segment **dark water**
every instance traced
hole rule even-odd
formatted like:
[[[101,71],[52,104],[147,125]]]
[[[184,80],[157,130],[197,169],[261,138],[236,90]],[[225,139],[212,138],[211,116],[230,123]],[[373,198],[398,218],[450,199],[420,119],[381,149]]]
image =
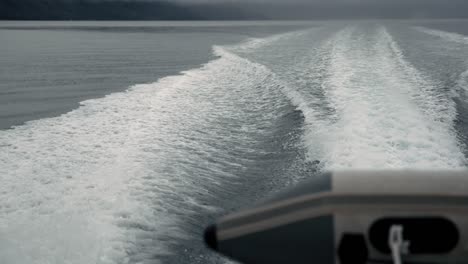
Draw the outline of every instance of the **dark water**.
[[[468,34],[463,31],[468,21],[448,21],[410,21],[312,22],[294,24],[277,22],[210,24],[159,24],[145,25],[68,23],[64,26],[23,24],[19,30],[15,24],[3,25],[2,35],[14,35],[8,49],[0,48],[10,58],[0,66],[13,76],[1,79],[3,103],[18,100],[19,115],[4,123],[31,120],[42,106],[47,117],[0,132],[0,263],[222,263],[227,261],[207,251],[200,240],[203,228],[219,215],[247,206],[320,171],[339,169],[465,168],[467,143]],[[19,69],[32,69],[29,61],[44,65],[29,78],[22,78]],[[40,52],[36,52],[27,40],[39,38]],[[82,102],[79,108],[74,109],[80,98],[96,98]],[[125,87],[136,83],[146,83],[121,92]],[[54,52],[59,52],[61,59],[53,63]],[[12,114],[15,107],[2,104]],[[15,91],[22,91],[15,99]]]
[[[183,70],[189,70],[214,58],[211,51],[213,44],[224,44],[238,42],[249,36],[262,36],[301,27],[297,23],[274,25],[262,23],[189,22],[15,22],[2,21],[0,25],[0,38],[2,42],[0,49],[0,130],[32,120],[59,115],[78,107],[80,102],[87,99],[100,97],[113,92],[122,91],[135,84],[153,82],[162,77],[177,74]]]

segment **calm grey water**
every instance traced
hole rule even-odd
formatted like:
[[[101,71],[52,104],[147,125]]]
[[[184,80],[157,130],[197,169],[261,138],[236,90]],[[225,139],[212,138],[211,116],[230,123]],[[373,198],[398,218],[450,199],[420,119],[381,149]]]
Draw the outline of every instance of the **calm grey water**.
[[[0,242],[0,263],[222,263],[228,261],[206,250],[201,240],[202,229],[218,216],[253,203],[321,171],[340,169],[443,169],[466,168],[468,115],[468,20],[445,21],[273,22],[157,22],[147,23],[107,22],[0,22],[0,125]]]
[[[176,74],[183,70],[188,70],[208,61],[213,58],[211,51],[213,44],[224,44],[239,41],[249,36],[260,36],[299,27],[295,23],[275,25],[262,23],[190,22],[17,22],[2,21],[0,25],[0,37],[2,44],[0,48],[0,130],[32,120],[59,115],[78,107],[80,102],[92,98],[100,97],[113,92],[122,91],[135,84],[153,82],[162,77]]]

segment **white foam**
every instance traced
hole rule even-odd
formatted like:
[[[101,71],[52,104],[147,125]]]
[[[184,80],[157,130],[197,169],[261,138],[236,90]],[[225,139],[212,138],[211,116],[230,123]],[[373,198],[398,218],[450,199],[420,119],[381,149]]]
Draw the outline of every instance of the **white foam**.
[[[468,36],[452,32],[448,32],[429,28],[423,27],[414,27],[414,29],[427,34],[441,38],[445,40],[462,44],[468,44]]]
[[[464,45],[462,46],[468,45],[468,36],[452,32],[448,32],[429,28],[423,27],[412,27],[419,31],[442,39],[451,42]],[[457,87],[452,92],[454,97],[458,97],[462,93],[466,94],[468,91],[468,71],[464,71],[466,72],[461,73],[457,82]],[[460,52],[459,47],[456,47],[459,54]],[[468,60],[467,62],[464,64],[468,63]]]
[[[303,36],[308,33],[311,29],[302,29],[273,35],[263,38],[249,38],[242,42],[234,45],[226,46],[224,47],[236,52],[245,53],[255,52],[257,50],[263,48],[267,48],[268,46],[280,41],[289,41],[294,38]]]
[[[453,127],[453,121],[456,114],[453,102],[437,92],[437,86],[405,60],[397,45],[385,28],[381,28],[371,35],[352,26],[338,33],[332,40],[333,44],[327,43],[332,52],[328,75],[323,87],[326,97],[336,110],[336,117],[329,120],[320,120],[319,125],[314,125],[314,118],[310,118],[307,139],[313,158],[323,160],[325,169],[371,168],[376,169],[401,168],[419,168],[423,169],[436,168],[454,169],[465,166],[465,159],[460,149]],[[318,158],[315,149],[319,143],[324,150]]]
[[[268,69],[240,58],[216,46],[215,53],[221,57],[200,68],[188,71],[179,76],[166,77],[153,84],[138,85],[125,92],[112,94],[104,98],[85,101],[80,108],[58,117],[34,121],[7,131],[0,131],[0,242],[0,263],[155,263],[159,257],[170,253],[169,246],[189,236],[179,222],[201,211],[209,212],[218,209],[199,201],[197,197],[210,197],[210,190],[235,177],[231,171],[242,170],[245,157],[233,156],[232,152],[249,153],[255,152],[255,137],[261,138],[268,133],[264,130],[273,122],[282,103],[277,84]]]
[[[460,150],[452,125],[455,114],[453,102],[437,93],[437,86],[405,60],[403,54],[389,33],[383,27],[370,36],[354,28],[347,28],[325,42],[320,49],[311,50],[310,65],[299,63],[302,78],[325,79],[321,85],[326,98],[314,98],[291,84],[287,85],[266,67],[239,57],[221,47],[214,47],[214,53],[221,57],[198,69],[190,70],[178,76],[166,77],[153,84],[138,85],[126,92],[113,94],[104,98],[85,101],[80,108],[59,117],[35,121],[8,131],[0,131],[0,263],[155,263],[159,257],[168,254],[171,245],[190,236],[190,232],[182,227],[181,221],[197,212],[210,212],[218,208],[203,203],[198,197],[212,197],[211,191],[234,179],[233,170],[243,171],[246,158],[231,153],[256,153],[255,138],[264,138],[285,102],[280,94],[280,89],[304,112],[306,125],[306,142],[313,160],[322,160],[325,169],[350,168],[456,168],[464,166],[466,160]],[[333,116],[323,116],[317,106],[321,100],[327,100],[336,111]],[[273,37],[245,50],[264,48],[278,37]]]
[[[459,78],[457,82],[458,92],[462,91],[464,94],[468,93],[468,70],[460,74]]]

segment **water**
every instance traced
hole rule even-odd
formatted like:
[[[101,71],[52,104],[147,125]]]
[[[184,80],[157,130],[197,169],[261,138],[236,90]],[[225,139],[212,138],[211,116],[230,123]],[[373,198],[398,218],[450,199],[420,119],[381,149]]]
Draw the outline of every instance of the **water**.
[[[0,53],[0,130],[21,124],[28,121],[62,114],[78,107],[80,102],[87,99],[101,97],[113,92],[126,90],[130,86],[135,84],[153,82],[162,77],[178,74],[180,71],[192,69],[214,58],[211,49],[212,44],[225,44],[240,41],[251,35],[261,36],[296,28],[300,25],[271,25],[236,23],[232,24],[207,22],[193,24],[186,22],[53,22],[6,22],[0,22],[0,38],[2,42]]]
[[[17,126],[0,131],[0,263],[218,263],[226,261],[204,249],[200,238],[204,226],[221,214],[240,208],[324,170],[355,168],[396,168],[450,169],[466,167],[467,143],[468,33],[463,31],[468,21],[456,21],[423,21],[309,22],[293,23],[263,22],[185,25],[181,22],[144,25],[68,23],[64,26],[6,23],[0,31],[0,36],[9,36],[9,45],[0,47],[0,53],[9,59],[1,61],[1,118],[3,127]],[[29,74],[34,62],[43,66]],[[131,83],[146,83],[123,90]],[[60,78],[52,78],[58,69]],[[19,42],[39,38],[36,42]],[[61,60],[46,59],[59,56]],[[93,73],[101,77],[93,80]]]

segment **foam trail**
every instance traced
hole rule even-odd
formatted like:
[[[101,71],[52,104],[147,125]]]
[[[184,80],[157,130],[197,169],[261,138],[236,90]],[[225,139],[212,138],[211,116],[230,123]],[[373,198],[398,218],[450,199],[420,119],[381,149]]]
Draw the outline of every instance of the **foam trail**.
[[[456,33],[438,30],[422,27],[414,27],[414,29],[427,34],[441,38],[443,40],[463,45],[463,47],[467,47],[464,45],[468,45],[468,36]],[[468,91],[468,71],[466,71],[461,73],[457,82],[456,83],[456,89],[453,90],[453,96],[456,97],[460,96],[460,94],[466,94]],[[456,56],[463,58],[461,47],[458,45],[453,48],[455,48]],[[465,64],[468,63],[466,60]]]
[[[311,159],[321,161],[325,169],[362,168],[456,168],[465,166],[465,158],[461,152],[453,126],[456,113],[453,102],[438,92],[438,86],[411,65],[385,28],[368,31],[350,27],[338,33],[308,54],[288,71],[290,82],[286,82],[264,66],[240,57],[222,47],[214,47],[214,52],[219,58],[181,75],[164,78],[153,84],[138,85],[126,92],[84,102],[80,108],[59,117],[35,121],[8,131],[0,132],[0,263],[156,263],[182,240],[190,240],[191,231],[182,222],[201,212],[213,212],[219,209],[206,201],[217,201],[216,193],[227,193],[237,183],[236,178],[255,162],[251,157],[256,154],[265,159],[271,153],[259,147],[259,142],[271,140],[276,120],[287,101],[281,91],[302,111],[305,117],[305,139]],[[238,52],[264,51],[272,42],[281,41],[287,44],[291,35],[282,35],[237,46]],[[335,111],[324,111],[324,103]]]
[[[136,86],[126,92],[112,94],[104,98],[85,101],[80,108],[58,117],[34,121],[7,131],[0,131],[0,241],[0,263],[156,263],[160,257],[170,254],[169,247],[188,237],[191,230],[184,230],[181,221],[201,211],[211,212],[219,209],[200,200],[214,201],[213,191],[224,191],[222,186],[232,181],[244,170],[252,153],[261,152],[257,147],[258,141],[266,138],[282,104],[288,103],[282,98],[273,74],[264,67],[241,58],[216,46],[213,51],[220,57],[198,69],[188,71],[179,76],[166,77],[156,83]]]
[[[459,79],[458,82],[459,87],[460,87],[466,91],[464,92],[468,92],[468,70],[466,71],[461,74]]]
[[[293,38],[299,37],[307,33],[311,29],[302,29],[304,30],[299,30],[278,34],[273,35],[265,38],[249,38],[243,42],[225,47],[226,48],[233,51],[243,53],[247,53],[254,52],[259,49],[267,47],[269,45],[279,41],[286,40]]]
[[[372,34],[359,28],[349,27],[338,33],[333,40],[328,76],[323,85],[326,97],[337,111],[334,119],[324,120],[316,127],[313,122],[314,118],[310,118],[308,133],[306,139],[314,159],[322,159],[325,169],[370,168],[378,169],[393,168],[441,168],[450,169],[464,167],[465,159],[460,149],[453,126],[456,113],[453,102],[437,92],[437,87],[405,60],[400,49],[386,29],[381,27]],[[317,142],[321,142],[323,152],[318,157],[315,150]]]
[[[414,29],[427,34],[441,38],[445,40],[462,44],[468,44],[468,36],[456,33],[443,31],[424,27],[414,27]]]

